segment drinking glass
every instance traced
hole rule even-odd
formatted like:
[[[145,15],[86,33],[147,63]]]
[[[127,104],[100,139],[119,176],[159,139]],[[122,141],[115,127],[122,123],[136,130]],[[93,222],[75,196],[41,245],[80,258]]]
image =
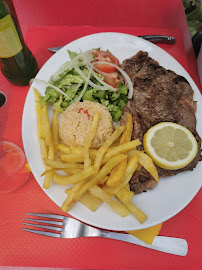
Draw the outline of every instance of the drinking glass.
[[[14,191],[21,187],[27,180],[29,176],[30,172],[30,171],[26,166],[27,163],[24,152],[15,144],[10,142],[4,141],[0,141],[0,193],[5,193]]]

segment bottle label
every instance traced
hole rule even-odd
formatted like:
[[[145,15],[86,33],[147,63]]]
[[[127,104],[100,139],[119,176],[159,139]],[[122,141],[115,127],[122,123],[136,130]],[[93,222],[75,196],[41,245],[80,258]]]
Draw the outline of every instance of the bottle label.
[[[10,14],[9,14],[4,17],[4,18],[0,20],[0,57],[3,58],[8,58],[14,56],[19,53],[22,49],[22,45],[17,32],[15,26],[11,17]]]

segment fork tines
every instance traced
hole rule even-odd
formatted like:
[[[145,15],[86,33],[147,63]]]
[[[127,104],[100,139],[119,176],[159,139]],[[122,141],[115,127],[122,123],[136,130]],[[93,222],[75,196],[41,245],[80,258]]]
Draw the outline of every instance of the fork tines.
[[[60,234],[56,232],[62,232],[63,228],[54,226],[50,226],[37,224],[27,223],[22,223],[25,225],[32,226],[49,230],[55,231],[55,233],[46,231],[39,230],[35,230],[23,228],[21,229],[23,230],[38,234],[54,237],[60,238]],[[27,213],[25,214],[34,216],[39,217],[43,217],[47,218],[60,220],[61,221],[46,220],[42,219],[38,219],[24,218],[26,220],[40,223],[44,223],[49,224],[63,226],[63,222],[65,217],[60,215],[46,214],[31,213]]]
[[[65,216],[53,214],[46,214],[32,213],[24,213],[27,215],[36,216],[40,217],[44,217],[48,218],[57,219],[64,220]]]

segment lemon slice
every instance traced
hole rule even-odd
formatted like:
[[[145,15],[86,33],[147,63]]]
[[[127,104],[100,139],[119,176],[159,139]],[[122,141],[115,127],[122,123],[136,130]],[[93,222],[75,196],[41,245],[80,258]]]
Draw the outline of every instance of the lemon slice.
[[[166,169],[175,170],[185,167],[187,165],[193,160],[197,153],[198,149],[197,141],[193,135],[188,129],[181,125],[170,122],[163,122],[154,126],[148,130],[144,136],[143,141],[143,145],[146,152],[153,160],[155,164],[162,168]]]

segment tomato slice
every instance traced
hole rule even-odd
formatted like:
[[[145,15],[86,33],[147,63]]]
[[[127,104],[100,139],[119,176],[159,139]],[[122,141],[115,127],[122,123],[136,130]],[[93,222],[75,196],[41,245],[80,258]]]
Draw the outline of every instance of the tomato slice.
[[[119,65],[119,61],[114,55],[109,52],[100,50],[96,50],[96,52],[94,52],[95,59],[93,61],[94,63],[98,61],[104,61],[109,62],[114,64]],[[116,68],[112,66],[110,66],[106,64],[94,64],[95,67],[101,71],[105,72],[106,73],[111,73],[117,70],[116,69]]]
[[[104,76],[104,81],[108,84],[114,87],[115,88],[117,88],[117,82],[119,81],[118,78],[118,73],[116,72],[112,72],[114,73],[109,74],[109,76]]]

